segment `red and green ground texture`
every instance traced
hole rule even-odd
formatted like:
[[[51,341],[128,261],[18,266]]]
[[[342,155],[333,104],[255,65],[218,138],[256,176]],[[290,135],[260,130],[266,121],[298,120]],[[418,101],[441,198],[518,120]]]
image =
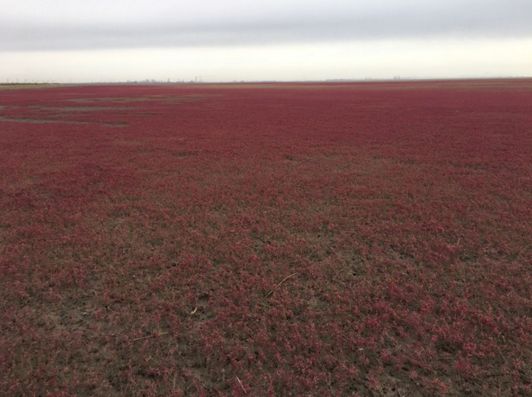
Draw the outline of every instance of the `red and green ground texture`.
[[[309,396],[530,395],[532,372],[531,228],[532,188],[532,80],[525,80],[327,84],[185,85],[59,87],[0,91],[0,394],[11,396]]]

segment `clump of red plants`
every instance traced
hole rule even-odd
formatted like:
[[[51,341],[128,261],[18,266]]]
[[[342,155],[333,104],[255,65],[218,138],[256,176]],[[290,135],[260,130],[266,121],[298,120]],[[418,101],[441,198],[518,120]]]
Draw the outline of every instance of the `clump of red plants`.
[[[99,86],[0,90],[0,394],[12,396],[246,396],[302,396],[531,395],[531,336],[532,80],[495,80],[485,81],[318,84]]]

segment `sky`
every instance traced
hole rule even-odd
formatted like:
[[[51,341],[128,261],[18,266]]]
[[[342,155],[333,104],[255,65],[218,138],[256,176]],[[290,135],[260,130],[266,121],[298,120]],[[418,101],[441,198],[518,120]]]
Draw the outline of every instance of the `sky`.
[[[532,0],[254,0],[197,0],[193,1],[173,0],[0,0],[0,81],[18,82],[41,81],[74,82],[119,81],[152,79],[176,81],[198,79],[202,81],[368,79],[409,78],[532,76]]]

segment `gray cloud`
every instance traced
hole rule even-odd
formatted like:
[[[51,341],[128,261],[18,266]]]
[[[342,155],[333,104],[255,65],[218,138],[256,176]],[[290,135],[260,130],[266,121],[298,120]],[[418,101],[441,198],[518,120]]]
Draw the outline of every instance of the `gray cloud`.
[[[9,51],[81,49],[171,47],[283,43],[404,38],[447,37],[532,37],[532,0],[449,0],[442,2],[415,0],[395,0],[367,1],[329,0],[325,2],[316,0],[273,0],[264,5],[240,0],[219,1],[209,0],[196,1],[192,6],[189,2],[164,0],[156,1],[116,0],[112,2],[97,0],[90,2],[59,0],[43,2],[28,0],[22,5],[16,2],[0,0],[0,50]]]

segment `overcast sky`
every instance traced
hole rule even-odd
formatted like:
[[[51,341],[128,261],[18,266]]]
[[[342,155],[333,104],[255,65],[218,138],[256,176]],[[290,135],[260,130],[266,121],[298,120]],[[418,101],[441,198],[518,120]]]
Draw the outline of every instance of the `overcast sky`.
[[[271,0],[265,1],[223,0],[112,0],[0,0],[0,81],[33,80],[78,81],[150,79],[190,79],[200,75],[204,80],[292,80],[342,78],[388,78],[397,75],[408,77],[472,77],[532,75],[532,0]]]

